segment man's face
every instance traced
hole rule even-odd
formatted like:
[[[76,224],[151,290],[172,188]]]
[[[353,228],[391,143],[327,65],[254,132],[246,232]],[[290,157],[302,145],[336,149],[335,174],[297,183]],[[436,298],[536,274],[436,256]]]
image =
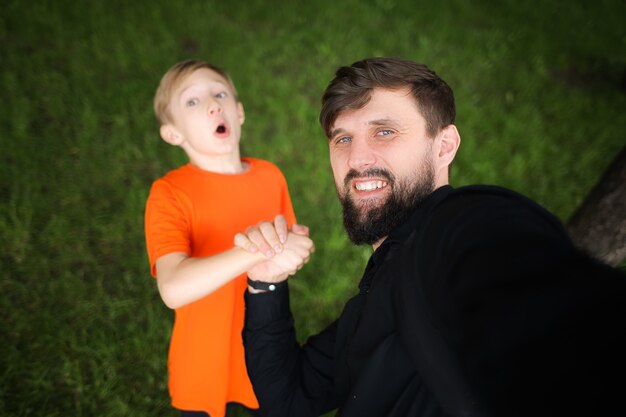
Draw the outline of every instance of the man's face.
[[[330,159],[338,194],[343,206],[345,227],[352,241],[357,244],[378,244],[395,228],[406,220],[411,209],[434,191],[436,182],[433,164],[433,139],[428,137],[426,131],[426,122],[419,112],[416,103],[408,90],[375,89],[368,104],[361,109],[345,111],[338,116],[333,126],[329,141]]]

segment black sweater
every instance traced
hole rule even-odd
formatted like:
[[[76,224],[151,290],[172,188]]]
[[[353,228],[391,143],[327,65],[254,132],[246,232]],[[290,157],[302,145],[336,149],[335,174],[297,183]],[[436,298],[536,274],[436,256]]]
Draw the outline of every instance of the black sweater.
[[[370,258],[356,296],[348,301],[339,319],[300,348],[296,341],[286,286],[274,292],[246,296],[246,321],[244,333],[247,367],[264,416],[315,417],[338,407],[341,417],[476,416],[516,416],[601,415],[609,410],[622,410],[626,347],[623,340],[626,328],[626,280],[620,272],[600,264],[575,250],[559,220],[531,201],[515,193],[495,187],[478,186],[455,189],[445,185],[415,209],[407,222],[392,232]]]

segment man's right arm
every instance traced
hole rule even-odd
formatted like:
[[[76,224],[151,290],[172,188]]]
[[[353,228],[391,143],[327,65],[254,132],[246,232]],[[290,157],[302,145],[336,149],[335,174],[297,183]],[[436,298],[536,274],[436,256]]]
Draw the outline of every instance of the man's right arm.
[[[247,367],[256,394],[260,404],[261,415],[308,417],[318,416],[337,407],[333,381],[336,323],[332,324],[322,332],[310,338],[304,346],[300,347],[297,342],[289,302],[289,294],[288,285],[278,287],[275,291],[256,294],[245,293],[246,309],[245,323],[243,334]]]
[[[300,347],[296,339],[292,315],[290,310],[288,284],[277,286],[277,290],[258,293],[249,287],[245,295],[246,308],[243,335],[248,372],[261,407],[261,415],[310,417],[320,415],[337,407],[333,382],[336,323],[331,325],[318,335],[310,337],[306,344]],[[286,278],[275,273],[275,264],[291,265],[287,258],[294,249],[298,254],[297,243],[308,236],[308,228],[295,224],[291,232],[287,231],[286,223],[279,215],[274,222],[263,222],[250,228],[235,238],[235,244],[248,250],[255,247],[260,251],[267,247],[271,247],[279,241],[284,242],[284,250],[263,264],[258,265],[248,272],[251,279],[268,282],[280,282]],[[288,235],[286,239],[280,237]]]

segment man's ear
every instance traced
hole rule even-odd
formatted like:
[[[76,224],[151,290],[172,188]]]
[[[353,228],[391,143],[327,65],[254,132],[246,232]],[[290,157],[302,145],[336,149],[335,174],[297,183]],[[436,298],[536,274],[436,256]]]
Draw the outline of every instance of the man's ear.
[[[439,137],[437,160],[440,167],[448,167],[452,162],[460,145],[460,136],[455,125],[451,124],[441,130]]]
[[[173,125],[169,124],[165,124],[160,126],[160,135],[163,140],[168,143],[175,146],[179,146],[183,140],[182,136]]]
[[[238,102],[237,105],[237,109],[240,125],[243,125],[245,120],[245,112],[243,106],[244,105],[240,102]]]

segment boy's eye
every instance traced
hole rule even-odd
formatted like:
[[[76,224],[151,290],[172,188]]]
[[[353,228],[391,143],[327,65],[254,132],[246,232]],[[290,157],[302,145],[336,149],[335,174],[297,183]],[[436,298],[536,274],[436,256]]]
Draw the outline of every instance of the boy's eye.
[[[227,97],[227,93],[225,92],[220,92],[215,95],[216,98],[225,98]]]
[[[186,103],[185,103],[187,107],[191,107],[195,106],[199,104],[199,99],[198,98],[194,98],[187,100]]]

